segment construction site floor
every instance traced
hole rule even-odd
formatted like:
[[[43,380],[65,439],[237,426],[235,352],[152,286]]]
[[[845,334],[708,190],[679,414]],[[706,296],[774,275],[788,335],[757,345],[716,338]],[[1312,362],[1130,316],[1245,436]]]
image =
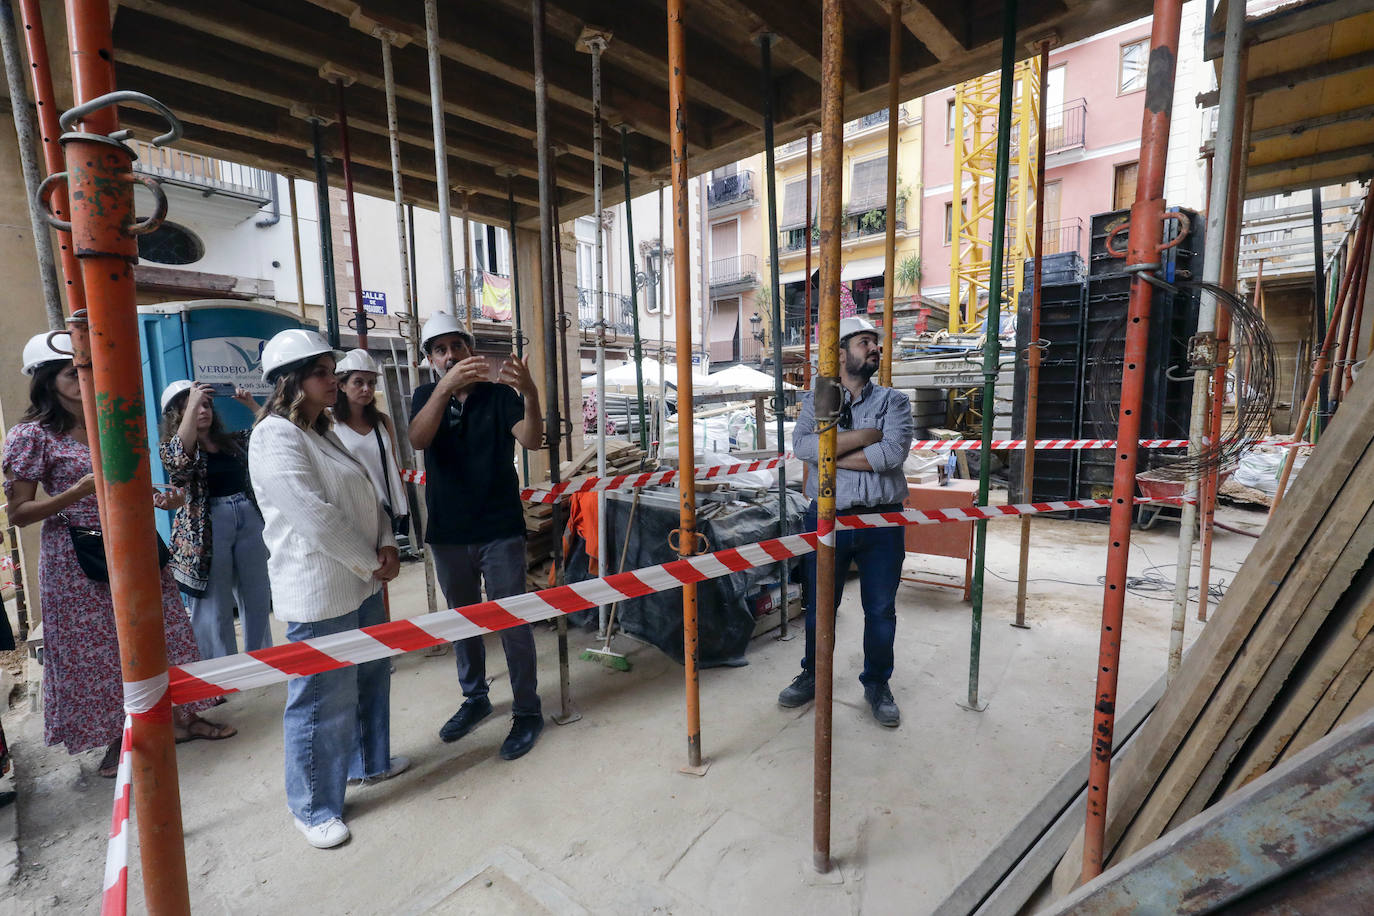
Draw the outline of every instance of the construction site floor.
[[[396,659],[391,692],[393,753],[411,757],[412,769],[393,781],[348,791],[349,844],[331,851],[309,849],[286,812],[282,777],[282,684],[237,695],[208,715],[240,729],[231,741],[193,741],[177,749],[191,897],[195,913],[649,913],[910,914],[929,912],[1089,745],[1108,528],[1099,523],[1035,519],[1026,629],[1013,628],[1019,524],[990,522],[979,713],[967,709],[970,612],[957,590],[904,583],[899,592],[896,668],[891,687],[903,714],[900,729],[885,729],[871,719],[857,678],[862,662],[858,582],[851,577],[838,618],[834,732],[832,873],[818,876],[812,868],[813,709],[781,709],[775,695],[797,673],[802,640],[754,639],[746,667],[710,669],[701,673],[702,747],[711,767],[703,778],[679,773],[686,760],[682,668],[656,650],[620,638],[634,668],[628,674],[577,658],[593,635],[572,633],[572,694],[582,720],[562,727],[549,723],[532,753],[512,763],[498,758],[511,699],[498,641],[488,636],[494,715],[457,744],[440,743],[436,731],[461,703],[451,651],[438,658],[416,652]],[[73,757],[42,745],[42,714],[17,690],[3,719],[16,764],[18,870],[0,897],[0,914],[95,912],[99,907],[113,784],[95,774],[100,750]],[[1172,588],[1127,596],[1118,709],[1133,701],[1165,668]],[[1177,524],[1134,534],[1131,573],[1173,577]],[[550,625],[536,626],[545,716],[559,711],[556,639]],[[391,589],[394,616],[424,613],[423,568],[412,562]],[[1230,581],[1255,540],[1218,530],[1213,582]],[[964,561],[910,555],[908,572],[959,575]],[[1223,507],[1220,520],[1258,532],[1264,514]],[[131,850],[130,911],[144,911],[136,839]],[[1188,642],[1199,631],[1195,602],[1188,607]],[[13,842],[0,817],[0,846]]]

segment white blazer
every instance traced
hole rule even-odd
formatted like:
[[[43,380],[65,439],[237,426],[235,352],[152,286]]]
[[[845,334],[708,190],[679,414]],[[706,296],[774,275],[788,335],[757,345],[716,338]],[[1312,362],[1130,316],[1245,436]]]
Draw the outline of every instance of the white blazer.
[[[286,622],[315,622],[351,613],[382,586],[372,575],[379,565],[377,551],[396,542],[368,473],[332,431],[322,434],[302,429],[281,416],[267,416],[257,425],[249,444],[250,477],[264,520],[264,540],[270,554],[268,564],[275,617]]]

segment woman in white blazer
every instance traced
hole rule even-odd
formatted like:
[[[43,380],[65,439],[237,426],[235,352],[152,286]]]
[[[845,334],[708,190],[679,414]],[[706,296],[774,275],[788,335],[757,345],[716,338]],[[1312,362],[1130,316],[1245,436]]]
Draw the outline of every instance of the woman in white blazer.
[[[335,362],[339,355],[314,331],[291,329],[275,335],[263,349],[263,377],[276,385],[261,413],[249,445],[250,476],[263,517],[274,615],[287,623],[287,640],[300,641],[385,622],[381,585],[398,575],[399,563],[391,527],[366,470],[337,438],[327,409],[336,399]],[[288,808],[310,845],[329,849],[348,840],[350,833],[342,818],[345,788],[350,781],[366,783],[395,776],[410,764],[405,758],[389,756],[389,659],[384,659],[290,680],[284,717],[285,781]]]

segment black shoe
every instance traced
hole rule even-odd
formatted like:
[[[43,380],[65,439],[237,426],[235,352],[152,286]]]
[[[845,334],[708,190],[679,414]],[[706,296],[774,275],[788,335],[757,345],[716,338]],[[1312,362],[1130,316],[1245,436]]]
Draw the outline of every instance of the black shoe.
[[[530,714],[513,716],[511,731],[501,747],[500,756],[506,760],[514,760],[528,753],[532,749],[544,725],[542,714]]]
[[[781,691],[778,697],[778,702],[780,706],[788,708],[798,707],[814,699],[815,691],[815,683],[814,672],[808,669],[804,669],[786,688]]]
[[[17,792],[13,791],[0,792],[0,808],[4,807],[14,802],[17,797]]]
[[[460,708],[441,728],[439,734],[442,741],[447,742],[457,741],[469,733],[478,723],[492,713],[492,706],[488,698],[483,697],[466,700]]]
[[[894,728],[900,724],[900,715],[898,707],[888,686],[885,684],[880,686],[865,685],[865,696],[872,709],[873,715],[876,721],[883,726]]]

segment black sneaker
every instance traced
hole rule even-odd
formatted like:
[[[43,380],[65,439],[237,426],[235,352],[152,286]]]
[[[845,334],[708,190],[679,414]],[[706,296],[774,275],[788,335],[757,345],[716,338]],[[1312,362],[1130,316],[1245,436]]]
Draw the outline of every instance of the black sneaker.
[[[880,686],[865,685],[865,696],[872,709],[873,715],[876,721],[883,726],[894,728],[900,724],[900,715],[898,707],[888,686],[885,684]]]
[[[487,697],[467,699],[460,708],[441,728],[439,734],[442,741],[447,742],[457,741],[466,735],[482,720],[492,713],[492,705]]]
[[[786,708],[795,708],[813,700],[815,693],[815,683],[814,672],[808,669],[804,669],[786,688],[781,691],[778,697],[779,705]]]
[[[506,760],[514,760],[526,754],[531,750],[543,728],[543,714],[513,716],[511,731],[501,747],[500,756]]]

